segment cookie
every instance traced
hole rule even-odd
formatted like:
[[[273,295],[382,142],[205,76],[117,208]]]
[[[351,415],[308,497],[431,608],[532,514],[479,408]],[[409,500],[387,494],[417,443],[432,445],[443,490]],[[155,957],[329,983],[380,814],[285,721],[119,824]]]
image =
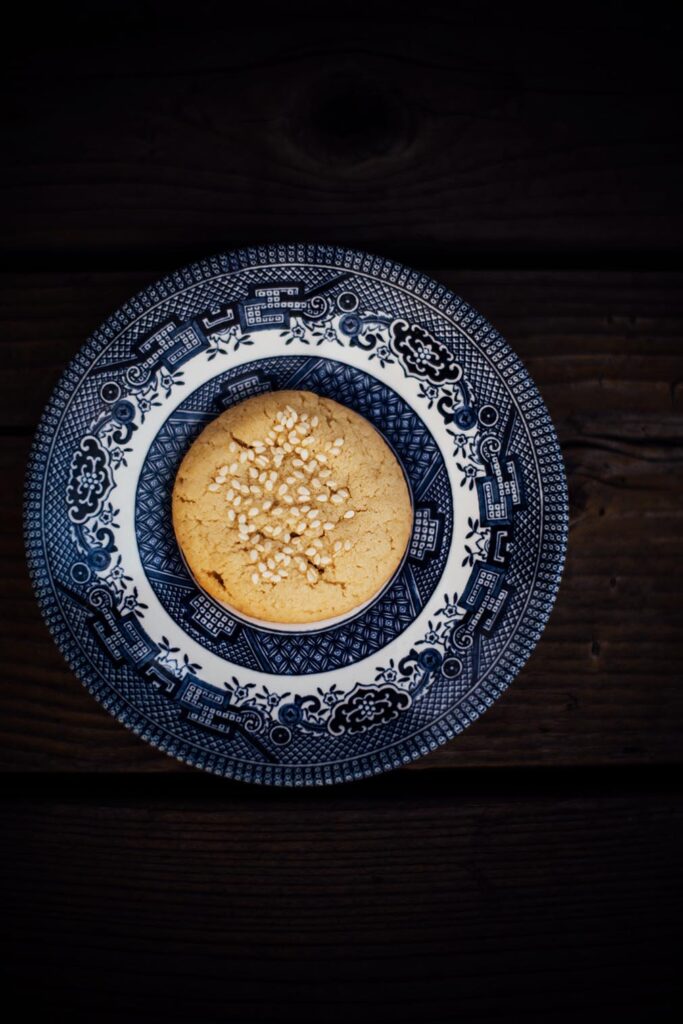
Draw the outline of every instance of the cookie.
[[[378,431],[362,416],[332,400],[306,391],[284,390],[250,398],[226,410],[203,430],[184,457],[175,481],[172,504],[173,523],[178,543],[195,580],[215,599],[252,618],[285,624],[310,623],[342,616],[371,599],[393,575],[402,560],[412,530],[412,509],[409,491],[400,464]]]

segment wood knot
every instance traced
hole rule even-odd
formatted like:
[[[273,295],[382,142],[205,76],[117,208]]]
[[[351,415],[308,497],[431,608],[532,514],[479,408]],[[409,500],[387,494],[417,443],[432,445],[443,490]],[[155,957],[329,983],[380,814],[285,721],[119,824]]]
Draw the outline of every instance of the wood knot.
[[[321,162],[333,162],[346,168],[377,159],[394,156],[406,148],[413,136],[413,121],[410,109],[404,98],[389,91],[381,82],[344,71],[337,72],[308,86],[305,95],[300,94],[291,121],[292,141],[312,158]]]

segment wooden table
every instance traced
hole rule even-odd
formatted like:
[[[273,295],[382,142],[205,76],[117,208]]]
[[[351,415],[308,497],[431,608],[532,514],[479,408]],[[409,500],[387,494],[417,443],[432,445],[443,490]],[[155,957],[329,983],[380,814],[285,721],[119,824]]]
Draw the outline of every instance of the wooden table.
[[[387,7],[381,16],[274,17],[236,26],[218,3],[180,8],[122,4],[66,17],[60,8],[40,19],[30,11],[4,62],[8,146],[3,167],[0,454],[7,501],[0,525],[2,624],[1,748],[6,985],[57,1020],[273,1021],[288,1012],[320,1020],[545,1021],[669,1019],[678,1003],[676,945],[680,924],[681,798],[673,769],[682,760],[683,554],[683,203],[678,41],[667,12],[553,11],[553,25],[471,5],[460,16],[426,11],[409,25]],[[370,782],[323,792],[269,792],[205,776],[164,757],[128,733],[89,697],[59,656],[40,618],[25,570],[21,536],[21,490],[25,461],[37,419],[66,361],[116,305],[162,274],[192,259],[243,244],[281,240],[337,242],[395,257],[447,283],[497,325],[532,372],[557,426],[569,475],[572,513],[567,568],[555,610],[537,650],[508,693],[467,733],[412,767]]]

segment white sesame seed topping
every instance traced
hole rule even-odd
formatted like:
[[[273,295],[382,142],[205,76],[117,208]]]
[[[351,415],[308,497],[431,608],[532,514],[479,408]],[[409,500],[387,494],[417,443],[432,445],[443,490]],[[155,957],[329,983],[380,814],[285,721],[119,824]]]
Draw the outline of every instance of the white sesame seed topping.
[[[351,550],[352,544],[350,540],[346,540],[344,543],[344,550],[347,551]]]
[[[319,529],[321,525],[321,521],[319,520],[314,520],[314,521],[310,523],[309,529],[314,530],[315,530]]]
[[[257,549],[252,549],[249,554],[250,560],[252,562],[256,562],[258,558],[258,554],[256,550]]]
[[[256,586],[260,581],[260,577],[258,573],[253,573],[251,576],[252,584],[253,582]]]
[[[319,502],[326,502],[328,501],[328,497],[326,493],[321,493],[316,496],[316,500]]]
[[[325,522],[323,528],[326,532],[330,532],[330,531],[334,530],[335,527],[333,523],[329,522]]]
[[[345,512],[343,518],[349,520],[355,517],[355,511],[350,509]]]
[[[216,492],[220,490],[220,485],[216,483],[212,483],[208,485],[208,490],[212,492]]]

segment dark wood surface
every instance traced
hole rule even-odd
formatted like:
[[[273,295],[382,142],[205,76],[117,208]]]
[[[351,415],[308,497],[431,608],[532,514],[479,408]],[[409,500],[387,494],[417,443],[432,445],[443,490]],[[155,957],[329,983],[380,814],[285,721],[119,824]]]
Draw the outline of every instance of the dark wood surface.
[[[221,3],[179,8],[149,2],[23,13],[25,22],[3,60],[6,149],[1,172],[0,277],[0,457],[5,499],[0,525],[0,746],[5,987],[58,1020],[272,1021],[287,1015],[319,1020],[542,1021],[675,1019],[680,1006],[675,949],[680,917],[682,676],[683,642],[683,226],[679,48],[673,9],[662,5],[631,13],[616,4],[525,13],[484,3],[424,9],[408,22],[392,6],[305,17],[298,7],[237,22]],[[570,482],[571,524],[567,568],[554,612],[536,652],[506,695],[463,736],[402,772],[341,789],[307,793],[263,791],[204,776],[150,749],[103,712],[66,668],[39,616],[25,570],[21,536],[21,480],[35,423],[65,363],[113,308],[165,272],[222,248],[273,240],[317,240],[350,244],[399,258],[437,277],[481,310],[506,336],[536,379],[559,431]]]

